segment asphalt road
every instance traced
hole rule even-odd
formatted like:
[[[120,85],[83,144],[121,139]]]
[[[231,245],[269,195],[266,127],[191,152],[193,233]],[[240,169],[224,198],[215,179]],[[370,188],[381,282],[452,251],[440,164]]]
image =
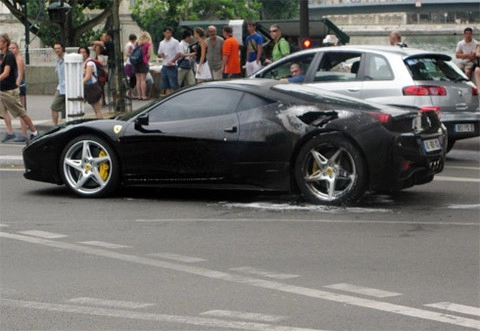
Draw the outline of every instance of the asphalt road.
[[[24,180],[21,171],[15,168],[0,169],[0,330],[7,330],[378,330],[459,330],[480,329],[480,175],[480,154],[476,151],[454,150],[449,155],[446,169],[431,183],[406,190],[395,195],[367,195],[361,205],[354,208],[329,208],[300,203],[295,196],[180,190],[134,190],[106,199],[78,199],[63,187]]]

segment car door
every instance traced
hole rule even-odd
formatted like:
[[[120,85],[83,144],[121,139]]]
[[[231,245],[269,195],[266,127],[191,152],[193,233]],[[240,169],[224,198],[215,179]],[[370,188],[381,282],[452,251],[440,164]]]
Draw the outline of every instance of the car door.
[[[126,173],[129,180],[147,180],[153,182],[223,182],[230,172],[231,165],[236,156],[236,146],[239,134],[238,117],[235,110],[243,92],[236,90],[213,88],[195,88],[177,93],[156,105],[149,111],[141,116],[149,118],[146,125],[131,124],[126,130],[122,140]]]
[[[390,63],[387,58],[380,54],[370,53],[366,53],[363,57],[359,72],[359,78],[362,82],[362,91],[360,97],[362,99],[382,103],[402,104],[404,97],[402,93],[402,86],[395,80],[394,71]],[[400,70],[402,70],[403,64],[400,65],[396,72],[400,76]]]
[[[322,52],[318,52],[321,56],[320,60],[315,68],[310,68],[309,79],[309,85],[340,93],[349,96],[359,98],[361,97],[362,89],[362,82],[358,77],[362,62],[364,57],[361,52],[355,51],[347,51],[339,49],[330,50],[326,49]]]

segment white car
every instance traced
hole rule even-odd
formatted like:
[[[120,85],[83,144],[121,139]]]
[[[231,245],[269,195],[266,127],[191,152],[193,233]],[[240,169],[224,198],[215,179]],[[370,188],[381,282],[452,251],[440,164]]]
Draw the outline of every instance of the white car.
[[[452,148],[456,140],[480,136],[480,115],[478,91],[476,87],[452,61],[451,57],[444,54],[397,46],[339,46],[310,49],[297,52],[267,66],[250,77],[253,78],[270,78],[279,79],[288,74],[291,63],[298,63],[303,67],[305,74],[303,84],[309,85],[337,92],[346,95],[378,103],[423,109],[436,109],[448,131],[448,151]]]

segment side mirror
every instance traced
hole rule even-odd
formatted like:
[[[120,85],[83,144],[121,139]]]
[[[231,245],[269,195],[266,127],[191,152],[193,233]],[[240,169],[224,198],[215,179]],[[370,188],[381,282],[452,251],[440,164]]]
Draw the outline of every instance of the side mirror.
[[[162,131],[158,129],[148,130],[144,128],[149,126],[149,115],[150,114],[146,113],[137,117],[137,118],[134,125],[135,129],[143,133],[161,133]]]
[[[139,115],[135,121],[135,129],[143,132],[146,131],[142,128],[145,126],[148,126],[149,124],[149,115],[147,112],[146,114]]]

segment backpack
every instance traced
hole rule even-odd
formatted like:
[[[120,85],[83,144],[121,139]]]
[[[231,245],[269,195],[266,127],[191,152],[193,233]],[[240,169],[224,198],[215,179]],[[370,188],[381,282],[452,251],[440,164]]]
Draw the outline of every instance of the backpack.
[[[137,45],[132,52],[130,56],[130,63],[133,65],[137,65],[143,63],[143,56],[142,47],[141,45]]]
[[[99,60],[95,59],[91,59],[88,61],[92,61],[95,63],[96,67],[97,75],[95,76],[101,85],[104,85],[108,80],[108,72],[104,69],[103,65]]]

